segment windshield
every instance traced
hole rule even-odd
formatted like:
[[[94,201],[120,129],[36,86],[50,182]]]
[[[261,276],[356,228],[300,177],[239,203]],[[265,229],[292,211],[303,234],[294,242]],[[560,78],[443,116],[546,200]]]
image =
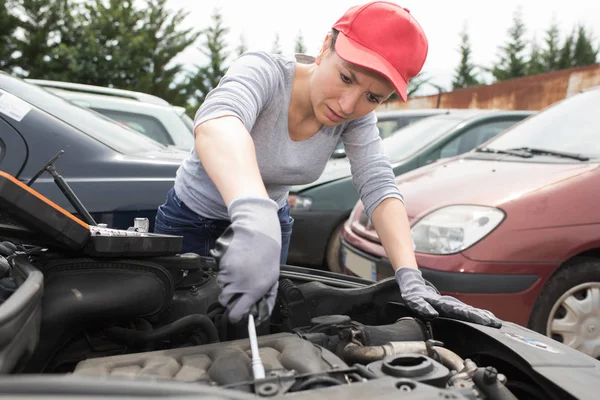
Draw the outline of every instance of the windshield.
[[[75,104],[36,85],[27,83],[19,79],[7,77],[2,79],[2,88],[12,94],[48,113],[119,152],[126,154],[148,151],[154,151],[164,147],[134,130],[123,126],[98,113]]]
[[[411,124],[398,130],[394,134],[383,140],[384,151],[392,163],[404,159],[413,154],[431,142],[441,137],[447,132],[460,123],[463,119],[459,117],[449,116],[433,116]]]
[[[516,125],[494,140],[485,146],[494,150],[504,150],[524,148],[531,148],[570,153],[595,158],[600,158],[600,100],[600,90],[593,90],[571,97],[533,116],[521,123]]]

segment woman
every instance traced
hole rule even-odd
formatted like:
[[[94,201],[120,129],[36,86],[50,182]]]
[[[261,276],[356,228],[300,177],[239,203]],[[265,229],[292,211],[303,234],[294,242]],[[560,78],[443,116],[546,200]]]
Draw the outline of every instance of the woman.
[[[389,2],[373,2],[350,8],[333,26],[316,58],[305,64],[277,55],[260,52],[246,53],[235,61],[217,88],[210,92],[195,117],[195,147],[178,171],[174,186],[157,214],[155,232],[184,236],[183,251],[215,256],[219,262],[218,282],[222,289],[219,300],[228,311],[229,320],[234,323],[246,316],[255,303],[263,307],[263,315],[270,315],[275,302],[280,263],[285,263],[293,223],[287,202],[288,190],[291,186],[312,182],[320,176],[339,139],[343,141],[352,169],[353,181],[394,268],[402,296],[410,308],[425,317],[434,317],[440,314],[497,327],[502,323],[489,312],[470,307],[450,297],[442,297],[426,285],[416,264],[407,215],[390,166],[382,151],[374,110],[395,92],[406,102],[408,80],[419,73],[427,57],[428,43],[424,33],[409,11]]]

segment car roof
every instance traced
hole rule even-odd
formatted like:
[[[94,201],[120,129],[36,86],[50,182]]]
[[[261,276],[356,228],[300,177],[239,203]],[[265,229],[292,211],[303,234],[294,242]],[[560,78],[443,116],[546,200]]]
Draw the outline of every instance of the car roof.
[[[136,112],[150,115],[161,110],[169,109],[171,113],[172,111],[179,112],[176,108],[167,103],[166,105],[161,104],[147,103],[127,98],[123,98],[107,95],[78,92],[50,87],[42,87],[49,91],[71,101],[77,101],[87,103],[86,106],[101,108],[107,108],[112,110]]]
[[[445,109],[428,108],[426,109],[406,109],[390,110],[376,111],[376,115],[381,118],[383,117],[406,116],[428,116],[432,115],[443,114],[449,110]]]
[[[140,92],[121,89],[111,88],[92,85],[58,81],[34,79],[25,79],[25,81],[44,87],[49,88],[63,89],[69,91],[81,93],[98,94],[128,99],[150,104],[169,106],[170,104],[165,100],[157,96]]]
[[[430,118],[437,118],[441,119],[446,118],[455,118],[457,117],[465,121],[481,119],[496,116],[528,116],[537,112],[533,110],[514,110],[492,109],[448,109],[447,112],[441,115],[434,115]]]
[[[495,109],[480,109],[476,108],[464,109],[447,108],[437,109],[426,108],[424,109],[412,109],[390,110],[377,112],[377,117],[386,117],[400,115],[412,116],[427,115],[434,117],[443,117],[444,115],[461,117],[465,119],[476,117],[482,117],[494,115],[528,115],[537,112],[532,110],[517,110]]]

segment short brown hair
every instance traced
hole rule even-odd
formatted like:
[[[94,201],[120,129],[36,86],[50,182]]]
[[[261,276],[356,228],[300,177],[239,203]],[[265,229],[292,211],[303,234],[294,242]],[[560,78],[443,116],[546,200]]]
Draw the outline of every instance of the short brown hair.
[[[330,49],[333,51],[335,51],[335,45],[337,37],[340,31],[334,28],[331,32],[331,38]]]

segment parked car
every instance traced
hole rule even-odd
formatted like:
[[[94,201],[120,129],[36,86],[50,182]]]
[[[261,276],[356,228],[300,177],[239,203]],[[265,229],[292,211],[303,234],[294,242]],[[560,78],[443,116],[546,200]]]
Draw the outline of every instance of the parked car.
[[[152,95],[133,91],[66,82],[31,79],[25,81],[42,87],[83,107],[89,108],[140,132],[154,140],[166,146],[172,146],[187,151],[191,149],[194,143],[193,134],[193,120],[185,113],[185,108],[171,105],[162,98]]]
[[[323,175],[314,183],[290,189],[290,203],[292,207],[292,216],[295,220],[289,252],[288,261],[293,264],[317,267],[326,266],[330,271],[340,272],[340,235],[342,226],[359,198],[358,193],[353,184],[348,160],[331,160]],[[440,115],[431,116],[387,135],[383,140],[384,150],[390,161],[396,176],[443,158],[463,153],[472,149],[512,125],[532,114],[531,111],[471,110],[441,110]],[[384,128],[389,123],[383,120]]]
[[[76,192],[79,198],[98,223],[106,223],[110,227],[125,229],[131,226],[135,217],[149,218],[152,228],[157,207],[164,202],[168,189],[172,187],[177,168],[188,153],[177,149],[166,147],[138,132],[116,123],[111,119],[75,104],[40,87],[0,72],[0,169],[24,182],[28,182],[49,160],[61,150],[66,151],[55,163],[56,169]],[[44,173],[31,186],[69,211],[75,211],[49,175]]]
[[[570,97],[515,126],[471,152],[412,172],[397,178],[398,186],[405,197],[419,266],[424,276],[443,292],[455,295],[467,303],[490,310],[503,319],[521,324],[598,358],[600,354],[600,211],[598,204],[600,193],[600,87]],[[344,228],[342,237],[345,269],[357,275],[377,279],[393,275],[392,269],[375,231],[369,224],[359,202]]]

